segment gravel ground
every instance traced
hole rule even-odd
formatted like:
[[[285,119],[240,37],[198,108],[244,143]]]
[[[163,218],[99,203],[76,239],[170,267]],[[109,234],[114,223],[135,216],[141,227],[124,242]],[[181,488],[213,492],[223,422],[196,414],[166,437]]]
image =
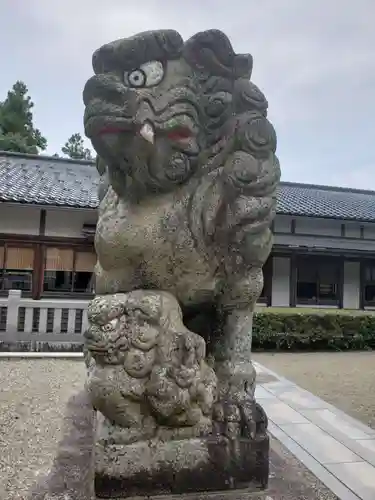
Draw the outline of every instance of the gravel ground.
[[[341,353],[255,353],[253,359],[337,407],[375,429],[375,352],[343,352]]]
[[[82,388],[85,377],[84,363],[79,360],[0,360],[0,500],[27,500],[32,487],[51,469],[55,455],[63,456],[65,451],[57,446],[62,437],[63,419],[66,414],[68,400]],[[375,426],[375,353],[315,354],[278,354],[274,355],[270,354],[255,354],[256,360],[283,375],[369,424]],[[331,498],[323,495],[314,498]]]
[[[62,360],[6,360],[0,359],[0,500],[23,500],[27,498],[27,493],[38,477],[46,474],[50,468],[57,450],[57,445],[61,437],[61,428],[66,409],[66,404],[69,398],[82,387],[85,379],[85,366],[81,360],[74,361]]]

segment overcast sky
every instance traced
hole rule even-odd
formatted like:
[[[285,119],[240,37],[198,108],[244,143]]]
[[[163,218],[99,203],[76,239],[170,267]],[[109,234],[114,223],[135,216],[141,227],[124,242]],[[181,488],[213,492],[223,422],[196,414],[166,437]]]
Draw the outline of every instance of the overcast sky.
[[[3,51],[0,78],[0,101],[18,78],[27,84],[35,106],[35,124],[48,139],[48,154],[58,153],[66,140],[74,131],[83,133],[81,92],[86,79],[92,74],[91,53],[103,43],[149,29],[174,28],[186,38],[198,31],[217,27],[230,36],[236,52],[250,52],[254,58],[253,80],[265,93],[270,103],[269,116],[278,133],[278,153],[281,163],[283,180],[375,189],[375,130],[373,119],[375,112],[375,0],[185,0],[41,0],[0,0],[1,31]]]

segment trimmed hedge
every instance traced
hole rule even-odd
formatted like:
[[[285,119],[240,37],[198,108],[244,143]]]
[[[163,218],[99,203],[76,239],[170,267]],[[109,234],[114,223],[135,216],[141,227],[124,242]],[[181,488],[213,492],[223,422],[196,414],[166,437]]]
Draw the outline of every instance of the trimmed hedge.
[[[359,315],[322,313],[289,313],[256,312],[254,316],[253,329],[253,350],[371,350],[375,348],[375,315],[369,315],[363,314]]]
[[[258,311],[254,313],[253,328],[253,350],[258,351],[286,351],[291,350],[300,351],[335,350],[339,351],[346,350],[370,350],[375,349],[375,314],[358,314],[323,312],[306,312],[300,313],[284,311],[280,313],[268,310],[267,312]],[[82,352],[82,343],[30,342],[10,342],[0,341],[0,352],[20,351],[54,351],[58,352],[71,351]]]

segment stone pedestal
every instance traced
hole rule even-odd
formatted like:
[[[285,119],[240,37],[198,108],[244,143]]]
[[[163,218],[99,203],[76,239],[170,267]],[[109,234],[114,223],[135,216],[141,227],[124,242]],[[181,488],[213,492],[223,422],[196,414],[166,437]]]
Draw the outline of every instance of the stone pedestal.
[[[145,441],[127,445],[96,445],[96,463],[95,486],[97,498],[124,498],[151,495],[180,494],[194,492],[227,490],[250,487],[252,491],[264,489],[267,485],[269,472],[269,436],[265,434],[252,440],[239,438],[231,440],[220,436],[170,441]]]

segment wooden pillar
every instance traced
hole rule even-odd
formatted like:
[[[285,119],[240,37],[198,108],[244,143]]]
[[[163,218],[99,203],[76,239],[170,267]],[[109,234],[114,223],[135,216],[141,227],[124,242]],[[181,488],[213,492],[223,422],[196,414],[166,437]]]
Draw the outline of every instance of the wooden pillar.
[[[360,288],[359,292],[360,294],[360,298],[359,303],[360,309],[364,309],[365,305],[365,292],[364,288],[365,282],[365,260],[361,258],[360,261]]]
[[[296,255],[293,253],[291,254],[290,263],[290,307],[296,307],[297,285],[297,260]]]
[[[40,299],[43,291],[44,275],[44,245],[39,242],[34,245],[34,257],[33,276],[32,297],[36,300]],[[46,210],[41,208],[40,212],[39,229],[39,236],[45,236],[46,220]]]
[[[34,262],[33,271],[32,292],[32,296],[34,300],[40,299],[43,290],[44,274],[44,245],[40,243],[34,244]]]
[[[340,257],[339,264],[338,286],[338,306],[341,310],[343,308],[344,290],[344,263],[345,259],[342,257]]]
[[[267,307],[270,307],[272,304],[272,292],[273,272],[273,255],[271,254],[268,259],[267,263],[268,267],[267,274],[267,287],[266,291],[267,295],[266,294],[267,303]]]

